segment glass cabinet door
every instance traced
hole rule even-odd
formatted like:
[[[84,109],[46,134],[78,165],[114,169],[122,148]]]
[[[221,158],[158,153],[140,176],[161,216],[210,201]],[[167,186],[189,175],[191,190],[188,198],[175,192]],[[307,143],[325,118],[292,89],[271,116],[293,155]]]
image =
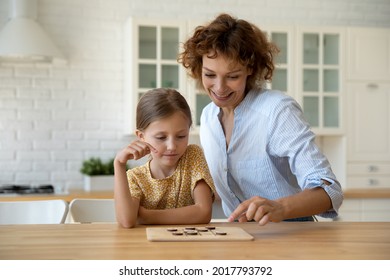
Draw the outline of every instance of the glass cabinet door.
[[[340,40],[341,35],[337,32],[302,32],[301,35],[301,75],[300,93],[305,117],[313,128],[325,132],[328,130],[335,130],[339,129],[341,125],[340,114],[340,77],[341,73],[340,68]]]
[[[276,58],[275,57],[276,68],[274,71],[272,80],[270,86],[273,89],[279,90],[284,92],[289,93],[290,89],[289,82],[289,74],[290,76],[289,65],[290,61],[289,60],[289,33],[282,31],[270,31],[269,34],[271,41],[276,44],[280,51]]]
[[[138,88],[140,96],[149,89],[159,87],[166,87],[179,89],[179,66],[176,60],[179,49],[179,27],[154,26],[140,25],[138,27],[138,81]]]
[[[180,48],[180,42],[185,41],[185,22],[173,20],[171,21],[130,18],[126,21],[125,30],[125,83],[124,87],[126,92],[125,98],[126,108],[125,106],[126,116],[125,125],[130,133],[134,133],[136,107],[141,96],[150,89],[163,87],[176,89],[187,98],[185,90],[185,69],[178,64],[177,58]]]
[[[139,41],[138,40],[139,48],[138,46],[139,53],[139,58],[142,59],[156,59],[157,57],[157,27],[153,26],[140,26],[138,27]]]
[[[197,92],[196,95],[196,101],[195,99],[196,105],[196,111],[195,122],[196,126],[200,126],[200,118],[202,111],[211,101],[210,97],[205,93],[201,92]]]

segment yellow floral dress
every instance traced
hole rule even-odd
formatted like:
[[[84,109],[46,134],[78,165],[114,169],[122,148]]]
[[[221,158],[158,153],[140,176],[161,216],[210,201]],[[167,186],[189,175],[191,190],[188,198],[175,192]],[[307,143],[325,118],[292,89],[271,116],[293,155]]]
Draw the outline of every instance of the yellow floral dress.
[[[149,161],[145,164],[127,171],[127,177],[130,191],[132,196],[140,199],[140,205],[148,209],[164,209],[177,208],[192,205],[194,204],[193,193],[195,187],[198,181],[203,179],[211,189],[214,200],[215,189],[213,181],[211,176],[201,147],[194,145],[189,145],[180,160],[176,169],[172,175],[163,179],[154,179],[151,175]]]

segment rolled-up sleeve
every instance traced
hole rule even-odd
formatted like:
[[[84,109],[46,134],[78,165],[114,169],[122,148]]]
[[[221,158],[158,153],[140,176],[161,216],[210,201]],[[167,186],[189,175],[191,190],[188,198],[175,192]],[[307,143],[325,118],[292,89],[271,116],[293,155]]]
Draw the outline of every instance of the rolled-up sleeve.
[[[308,189],[322,186],[325,191],[328,195],[332,204],[332,209],[318,215],[327,218],[332,218],[336,217],[343,200],[343,194],[341,186],[332,170],[329,162],[325,155],[320,150],[314,141],[315,135],[310,129],[310,127],[304,118],[301,108],[292,98],[287,97],[279,105],[274,115],[275,119],[271,140],[272,153],[280,157],[288,158],[289,164],[292,172],[296,177],[298,183],[301,189]],[[331,183],[330,185],[323,185],[323,179]]]

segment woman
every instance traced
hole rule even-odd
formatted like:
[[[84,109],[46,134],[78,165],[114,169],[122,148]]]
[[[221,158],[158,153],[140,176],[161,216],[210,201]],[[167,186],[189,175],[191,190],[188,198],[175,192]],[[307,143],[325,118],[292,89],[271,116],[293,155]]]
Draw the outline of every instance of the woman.
[[[287,220],[313,221],[312,215],[320,215],[324,217],[335,217],[343,199],[341,187],[332,171],[329,163],[314,142],[315,136],[304,118],[300,106],[290,97],[278,91],[264,89],[264,82],[272,78],[274,67],[273,59],[279,49],[269,41],[262,31],[254,25],[226,14],[221,14],[208,25],[197,27],[193,35],[184,44],[184,49],[178,60],[196,81],[198,86],[202,86],[212,101],[202,112],[200,135],[201,142],[217,191],[221,198],[224,211],[231,221],[237,220],[243,222],[255,220],[261,225]]]

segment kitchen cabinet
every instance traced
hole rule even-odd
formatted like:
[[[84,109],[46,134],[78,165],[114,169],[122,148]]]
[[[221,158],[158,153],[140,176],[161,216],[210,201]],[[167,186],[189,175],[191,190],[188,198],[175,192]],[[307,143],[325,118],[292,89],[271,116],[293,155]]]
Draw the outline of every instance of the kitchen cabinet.
[[[348,84],[348,144],[348,159],[351,161],[361,161],[368,162],[380,161],[390,162],[390,156],[390,83],[378,83],[372,86],[370,82],[355,82]]]
[[[375,161],[365,161],[359,162],[349,162],[347,167],[348,179],[348,185],[354,188],[364,189],[377,188],[390,188],[390,163]]]
[[[347,83],[348,113],[348,122],[347,141],[348,145],[347,156],[347,188],[390,188],[390,81],[390,29],[368,28],[349,28],[348,33],[347,63],[348,77]]]
[[[359,199],[345,199],[340,209],[339,216],[337,220],[340,221],[373,222],[390,222],[390,198],[361,198]]]
[[[348,103],[349,107],[347,142],[348,142],[347,159],[347,182],[348,188],[390,188],[390,106],[390,83],[380,83],[373,87],[368,83],[357,82],[348,84]]]
[[[138,102],[143,93],[154,88],[164,87],[173,88],[177,90],[186,97],[186,75],[184,69],[177,62],[177,56],[179,52],[180,42],[184,41],[186,34],[186,26],[184,22],[180,21],[162,21],[131,18],[127,20],[124,30],[125,44],[125,83],[124,87],[125,93],[125,106],[124,111],[126,114],[125,121],[126,133],[133,133],[135,129],[135,113]]]
[[[348,28],[348,49],[347,53],[348,63],[348,79],[355,81],[363,81],[378,82],[380,81],[389,82],[390,76],[390,29],[374,28]]]
[[[343,61],[344,33],[344,29],[340,28],[317,28],[313,29],[309,28],[299,28],[297,32],[297,50],[296,54],[297,58],[297,82],[296,86],[298,95],[297,99],[301,103],[305,116],[315,132],[319,135],[335,135],[343,133],[343,121],[342,116],[343,106],[343,67],[345,67]]]
[[[276,67],[274,71],[273,77],[268,86],[269,88],[282,91],[294,97],[293,85],[293,81],[292,77],[294,61],[293,60],[294,43],[293,39],[293,30],[284,28],[265,27],[268,34],[270,40],[276,44],[280,51],[275,59],[275,63]]]

